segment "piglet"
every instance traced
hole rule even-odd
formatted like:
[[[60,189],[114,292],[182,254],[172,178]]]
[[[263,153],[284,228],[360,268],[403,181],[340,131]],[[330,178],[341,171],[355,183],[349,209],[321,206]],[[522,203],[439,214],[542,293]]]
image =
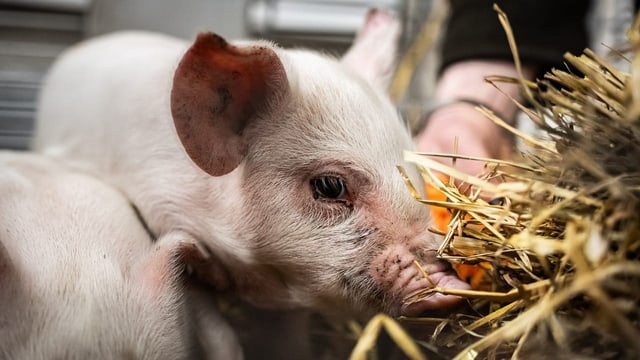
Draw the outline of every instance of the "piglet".
[[[0,328],[0,359],[159,359],[242,358],[233,333],[220,327],[220,316],[205,307],[198,307],[207,297],[196,293],[187,295],[181,279],[182,259],[197,251],[193,244],[185,243],[179,234],[168,234],[154,244],[130,204],[121,193],[86,175],[68,171],[44,158],[28,154],[4,152],[0,154]]]
[[[34,150],[63,159],[78,168],[102,177],[121,190],[135,205],[156,237],[175,231],[185,232],[206,251],[193,267],[197,275],[218,289],[231,289],[256,306],[284,309],[303,307],[324,313],[368,316],[381,311],[394,315],[414,315],[456,303],[457,297],[437,295],[407,306],[403,300],[418,291],[435,286],[459,288],[468,287],[434,254],[439,242],[426,231],[430,219],[428,208],[412,198],[395,166],[403,164],[402,151],[413,148],[411,137],[390,101],[378,87],[371,86],[379,80],[373,72],[360,73],[335,58],[309,50],[283,49],[267,41],[245,42],[233,45],[214,33],[200,33],[192,44],[164,35],[140,32],[109,34],[81,44],[64,53],[49,72],[40,97]],[[350,58],[365,59],[367,54],[351,53]],[[415,262],[429,275],[425,278]]]

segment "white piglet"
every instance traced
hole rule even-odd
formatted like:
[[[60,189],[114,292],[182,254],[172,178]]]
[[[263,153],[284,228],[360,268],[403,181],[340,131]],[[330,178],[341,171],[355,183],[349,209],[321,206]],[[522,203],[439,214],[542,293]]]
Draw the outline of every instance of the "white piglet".
[[[410,136],[387,96],[369,84],[375,80],[368,69],[369,82],[338,60],[307,50],[284,50],[264,40],[235,46],[213,33],[200,33],[193,44],[158,34],[128,32],[102,36],[72,48],[55,63],[44,83],[37,120],[35,150],[65,159],[117,186],[137,207],[151,230],[157,237],[175,231],[186,232],[203,247],[202,257],[194,267],[199,275],[219,289],[233,289],[255,305],[281,308],[304,307],[330,314],[371,314],[381,311],[394,315],[415,315],[427,310],[443,308],[457,301],[457,297],[436,295],[408,306],[402,301],[409,295],[433,286],[466,288],[446,264],[435,257],[438,241],[427,232],[429,209],[412,198],[395,166],[403,163],[402,151],[414,147]],[[353,65],[367,55],[350,53],[347,63]],[[430,279],[424,277],[413,261],[420,263]]]
[[[231,329],[224,329],[218,315],[199,305],[197,293],[191,296],[184,286],[181,273],[183,259],[197,252],[194,246],[173,235],[162,238],[154,244],[131,205],[121,193],[86,175],[67,171],[47,159],[28,154],[1,152],[0,157],[0,290],[0,359],[162,359],[241,358],[240,350]],[[211,329],[210,324],[216,324],[216,329]]]

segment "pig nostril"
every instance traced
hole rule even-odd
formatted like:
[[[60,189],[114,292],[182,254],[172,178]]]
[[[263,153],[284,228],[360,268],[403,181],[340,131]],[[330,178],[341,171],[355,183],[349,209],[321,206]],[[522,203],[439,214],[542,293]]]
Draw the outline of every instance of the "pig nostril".
[[[492,205],[501,206],[505,205],[506,199],[505,197],[497,197],[489,201],[489,204]]]
[[[423,248],[414,248],[416,249],[412,249],[412,253],[419,259],[423,259],[425,256],[425,249]]]

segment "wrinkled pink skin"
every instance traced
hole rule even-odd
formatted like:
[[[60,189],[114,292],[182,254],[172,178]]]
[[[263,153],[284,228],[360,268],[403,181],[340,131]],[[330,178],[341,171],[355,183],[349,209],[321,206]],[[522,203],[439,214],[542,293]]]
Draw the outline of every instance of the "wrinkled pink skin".
[[[429,209],[413,199],[396,169],[399,163],[412,170],[402,159],[402,151],[413,148],[412,139],[383,91],[388,51],[371,55],[370,36],[385,34],[377,26],[394,25],[374,12],[369,15],[378,24],[361,33],[355,48],[340,61],[306,50],[284,50],[266,42],[256,42],[237,47],[212,34],[201,34],[192,46],[181,41],[154,34],[130,33],[109,35],[72,49],[59,60],[47,77],[40,104],[35,149],[66,160],[113,183],[134,203],[156,236],[179,230],[186,232],[209,253],[205,263],[198,263],[197,274],[217,288],[230,288],[258,306],[282,308],[303,307],[331,314],[370,315],[382,311],[395,315],[415,315],[425,310],[444,308],[459,299],[448,296],[435,296],[410,306],[403,306],[404,298],[431,285],[412,264],[417,259],[437,286],[467,288],[445,264],[432,256],[439,242],[425,230],[429,222]],[[325,176],[340,177],[346,185],[346,193],[340,201],[316,196],[312,180]],[[362,72],[364,60],[376,63]]]
[[[383,284],[387,283],[389,292],[408,296],[432,287],[432,283],[443,288],[457,288],[466,287],[456,278],[451,276],[451,272],[448,264],[435,260],[434,249],[424,254],[424,250],[417,250],[406,252],[406,245],[392,245],[374,259],[371,265],[373,277]],[[400,314],[408,316],[417,316],[429,310],[440,309],[458,301],[455,297],[446,296],[435,294],[422,301],[412,304],[404,304],[396,303],[390,307],[389,312],[393,314]],[[428,275],[429,279],[425,278],[415,261],[421,259],[423,271]]]

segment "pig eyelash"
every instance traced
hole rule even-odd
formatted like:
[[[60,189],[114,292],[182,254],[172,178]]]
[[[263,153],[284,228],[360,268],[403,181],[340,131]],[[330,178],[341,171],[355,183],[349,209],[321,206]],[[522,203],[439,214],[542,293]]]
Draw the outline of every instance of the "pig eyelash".
[[[341,202],[348,204],[350,203],[348,199],[348,190],[345,181],[341,177],[329,175],[312,178],[310,181],[314,199],[319,200],[327,200]]]

